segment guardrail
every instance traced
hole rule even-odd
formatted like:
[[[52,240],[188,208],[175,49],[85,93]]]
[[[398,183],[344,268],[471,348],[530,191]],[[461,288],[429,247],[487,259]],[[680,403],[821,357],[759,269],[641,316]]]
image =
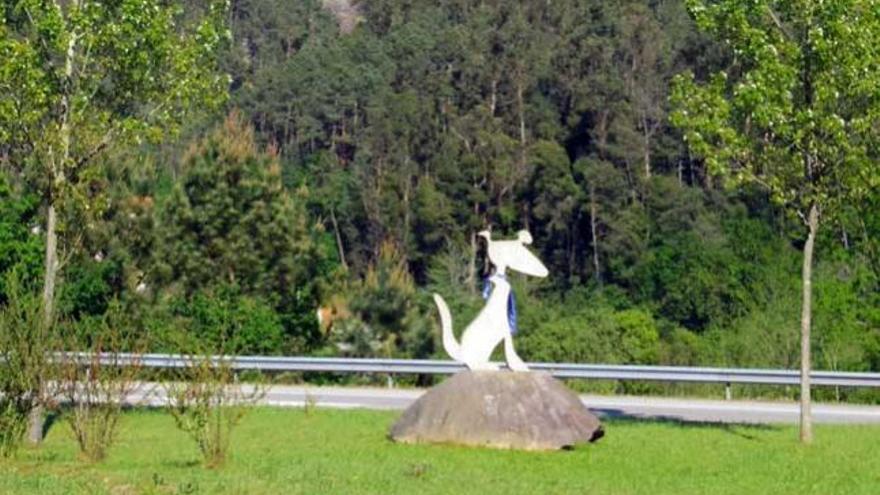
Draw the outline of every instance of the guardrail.
[[[584,364],[564,363],[527,363],[532,370],[546,371],[558,378],[568,378],[705,383],[736,384],[796,385],[800,382],[800,372],[795,370],[653,366]],[[355,373],[421,374],[453,374],[466,369],[464,365],[455,361],[349,358],[240,356],[212,356],[214,363],[226,362],[234,370]],[[186,366],[198,358],[182,355],[156,354],[105,354],[100,355],[101,362],[110,365],[123,365],[139,362],[141,366],[151,368],[178,368]],[[818,386],[859,387],[880,387],[880,373],[813,371],[811,375],[811,384]],[[89,353],[69,353],[65,355],[85,361],[93,358]]]

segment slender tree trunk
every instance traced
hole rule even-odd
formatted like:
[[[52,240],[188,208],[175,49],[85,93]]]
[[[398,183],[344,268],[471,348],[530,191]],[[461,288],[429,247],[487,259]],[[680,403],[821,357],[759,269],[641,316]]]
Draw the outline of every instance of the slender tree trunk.
[[[470,259],[468,267],[467,286],[468,290],[472,292],[476,291],[476,260],[477,248],[476,233],[472,233],[470,239]]]
[[[518,178],[521,173],[524,177],[526,167],[527,155],[527,138],[525,118],[524,91],[524,85],[522,80],[524,76],[520,75],[517,85],[516,97],[517,101],[517,109],[519,124],[519,160],[517,174]]]
[[[601,276],[599,258],[599,246],[597,234],[597,205],[595,195],[595,186],[591,185],[590,188],[590,222],[592,242],[593,260],[595,275],[597,283],[601,284]]]
[[[340,261],[344,269],[348,270],[348,265],[346,261],[344,248],[338,223],[335,213],[335,208],[331,207],[330,212],[331,221],[333,225],[336,242],[340,258]]]
[[[604,158],[606,153],[608,133],[609,110],[602,110],[599,116],[598,123],[595,130],[597,138],[597,149],[600,158]]]
[[[54,312],[54,295],[58,269],[57,228],[57,216],[54,204],[50,198],[47,214],[43,299],[43,332],[47,333],[51,330]],[[39,445],[43,438],[44,423],[43,419],[44,413],[42,405],[38,405],[30,412],[28,432],[28,442],[33,445]],[[46,395],[45,384],[39,383],[39,393],[42,397]]]
[[[57,276],[58,264],[57,239],[57,216],[55,207],[50,198],[47,214],[46,235],[46,242],[44,272],[43,305],[44,327],[48,329],[51,325],[54,311],[54,295]]]
[[[491,82],[490,103],[489,108],[491,117],[494,117],[495,115],[497,104],[497,85],[498,81],[494,78]]]
[[[574,227],[577,223],[579,215],[575,215],[575,220],[569,224],[567,233],[568,255],[568,278],[570,281],[575,271],[580,271],[576,265],[577,264]]]
[[[517,86],[517,108],[519,123],[519,132],[520,144],[523,149],[525,149],[526,143],[526,128],[524,112],[524,104],[523,85],[520,81]]]
[[[812,442],[811,390],[810,385],[811,357],[810,353],[811,349],[810,341],[811,325],[811,302],[812,290],[811,279],[815,239],[818,228],[819,216],[817,205],[813,204],[810,208],[807,219],[808,229],[808,236],[803,251],[802,284],[803,293],[801,323],[801,371],[800,416],[800,438],[803,443],[808,444]]]
[[[403,199],[404,207],[403,229],[402,236],[402,248],[405,260],[409,260],[409,239],[411,228],[411,218],[410,195],[412,184],[412,179],[409,173],[407,173],[406,182]],[[406,164],[408,167],[409,161],[409,157],[407,157]]]
[[[651,178],[651,154],[650,145],[651,135],[649,127],[649,123],[647,117],[643,116],[642,120],[643,134],[643,160],[645,176],[646,180]]]

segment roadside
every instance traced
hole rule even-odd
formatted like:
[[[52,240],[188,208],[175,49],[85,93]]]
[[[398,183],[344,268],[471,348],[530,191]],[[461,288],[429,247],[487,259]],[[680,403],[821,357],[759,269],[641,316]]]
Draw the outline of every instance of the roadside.
[[[691,399],[656,397],[581,395],[582,402],[600,416],[606,418],[624,418],[717,423],[797,423],[799,411],[797,402],[781,401],[752,401]],[[268,389],[261,403],[281,407],[320,407],[344,409],[403,410],[424,393],[424,389],[362,388],[276,385]],[[880,406],[837,404],[813,404],[814,422],[833,424],[880,424]],[[143,383],[129,398],[129,403],[156,406],[164,405],[164,396],[160,383]]]

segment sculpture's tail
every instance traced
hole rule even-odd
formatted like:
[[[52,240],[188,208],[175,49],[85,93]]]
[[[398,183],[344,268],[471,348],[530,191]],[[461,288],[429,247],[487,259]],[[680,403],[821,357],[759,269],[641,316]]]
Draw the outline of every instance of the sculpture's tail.
[[[450,357],[457,361],[461,361],[460,356],[460,345],[456,340],[453,332],[451,315],[448,307],[442,297],[435,293],[433,297],[439,311],[441,320],[443,346]]]

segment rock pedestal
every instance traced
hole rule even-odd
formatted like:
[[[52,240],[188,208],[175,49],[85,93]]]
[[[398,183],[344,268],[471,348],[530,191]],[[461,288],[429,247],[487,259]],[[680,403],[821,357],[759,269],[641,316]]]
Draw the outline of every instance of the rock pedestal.
[[[465,371],[459,373],[428,391],[407,409],[390,430],[390,437],[397,442],[414,443],[447,443],[477,446],[530,450],[554,450],[594,441],[604,435],[601,423],[581,402],[577,395],[546,372]]]

